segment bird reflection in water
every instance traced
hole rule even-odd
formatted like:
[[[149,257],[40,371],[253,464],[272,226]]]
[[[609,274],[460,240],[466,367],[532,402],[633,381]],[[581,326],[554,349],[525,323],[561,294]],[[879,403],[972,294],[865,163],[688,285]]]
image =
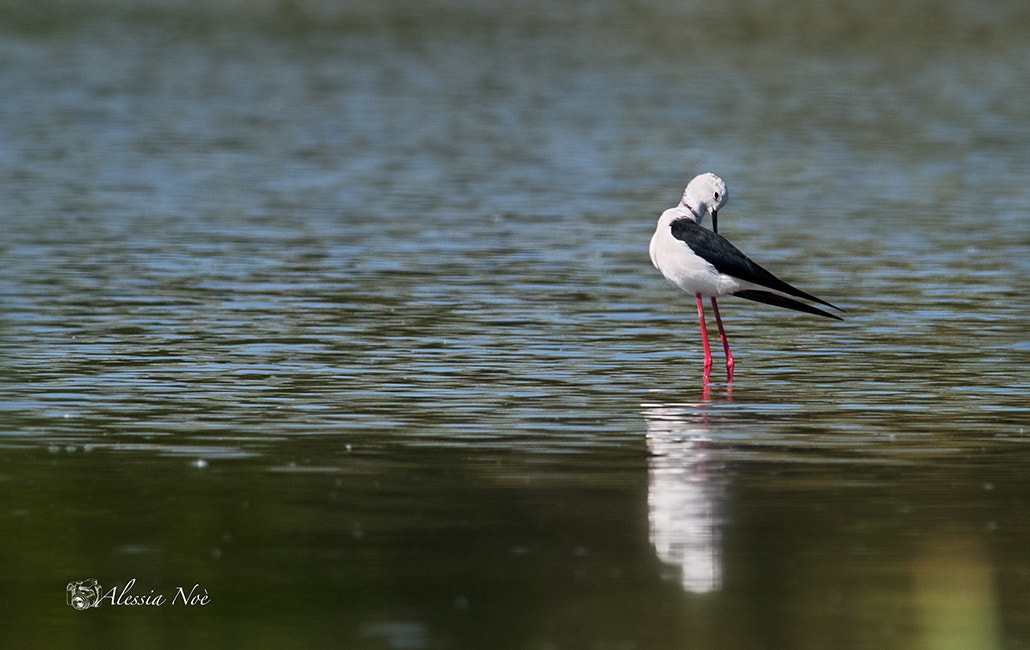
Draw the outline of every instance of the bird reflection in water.
[[[720,539],[721,512],[725,486],[709,451],[710,432],[707,421],[707,407],[703,402],[699,404],[643,404],[643,415],[647,424],[647,443],[650,454],[649,465],[648,508],[650,541],[659,559],[679,574],[680,583],[684,590],[694,593],[707,593],[720,589],[722,584],[722,559]]]

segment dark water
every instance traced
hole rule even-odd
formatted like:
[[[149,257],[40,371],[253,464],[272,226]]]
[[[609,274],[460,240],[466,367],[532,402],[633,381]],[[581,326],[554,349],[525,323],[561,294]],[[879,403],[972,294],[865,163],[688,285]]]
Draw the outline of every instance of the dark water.
[[[0,646],[169,645],[383,648],[1018,648],[1030,646],[1030,297],[1030,190],[1030,12],[1019,2],[865,4],[857,7],[747,2],[701,7],[609,3],[372,3],[337,7],[329,3],[0,3]],[[734,383],[704,386],[693,302],[666,284],[648,262],[647,245],[658,214],[676,201],[690,175],[715,170],[731,187],[719,231],[780,276],[848,309],[840,324],[727,298],[722,309],[737,363]],[[94,578],[101,605],[83,613],[66,605],[66,584]]]

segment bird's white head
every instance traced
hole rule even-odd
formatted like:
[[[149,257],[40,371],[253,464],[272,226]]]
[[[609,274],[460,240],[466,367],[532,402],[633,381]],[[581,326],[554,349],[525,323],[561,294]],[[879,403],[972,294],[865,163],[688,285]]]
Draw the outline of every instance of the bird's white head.
[[[689,182],[684,191],[680,205],[688,209],[696,218],[697,223],[701,223],[706,213],[711,213],[713,221],[713,230],[717,230],[717,213],[726,203],[728,199],[728,194],[725,182],[719,177],[711,173],[704,173],[697,176]]]

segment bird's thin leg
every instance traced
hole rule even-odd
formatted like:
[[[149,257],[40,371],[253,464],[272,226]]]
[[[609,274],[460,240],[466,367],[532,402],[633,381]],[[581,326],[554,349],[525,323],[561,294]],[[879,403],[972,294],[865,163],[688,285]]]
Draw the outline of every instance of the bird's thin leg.
[[[705,384],[709,383],[709,378],[712,362],[707,332],[704,319],[702,296],[699,292],[696,296],[697,300],[697,307],[704,352],[704,374],[703,378]]]
[[[727,339],[718,308],[715,297],[713,295],[711,302],[718,327],[722,344],[726,355],[727,381],[732,381],[734,362],[733,358],[731,354]]]

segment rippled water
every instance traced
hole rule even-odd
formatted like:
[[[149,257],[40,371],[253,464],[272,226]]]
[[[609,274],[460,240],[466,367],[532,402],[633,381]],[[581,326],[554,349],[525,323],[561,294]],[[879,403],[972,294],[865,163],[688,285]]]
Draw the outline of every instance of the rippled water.
[[[1029,302],[1024,286],[1030,263],[1028,11],[1016,2],[891,5],[892,12],[747,2],[709,8],[615,3],[392,5],[180,3],[0,6],[0,495],[0,627],[5,648],[96,642],[153,646],[170,637],[195,644],[422,648],[895,647],[1022,647],[1030,643]],[[690,175],[715,170],[731,187],[719,231],[779,276],[847,309],[840,324],[729,298],[720,303],[737,364],[734,383],[703,386],[695,308],[650,266],[646,248],[659,212],[675,203]],[[79,613],[65,603],[65,584],[93,578],[102,586],[100,607]],[[173,597],[196,586],[210,601],[187,606]],[[162,605],[118,604],[164,594]]]

